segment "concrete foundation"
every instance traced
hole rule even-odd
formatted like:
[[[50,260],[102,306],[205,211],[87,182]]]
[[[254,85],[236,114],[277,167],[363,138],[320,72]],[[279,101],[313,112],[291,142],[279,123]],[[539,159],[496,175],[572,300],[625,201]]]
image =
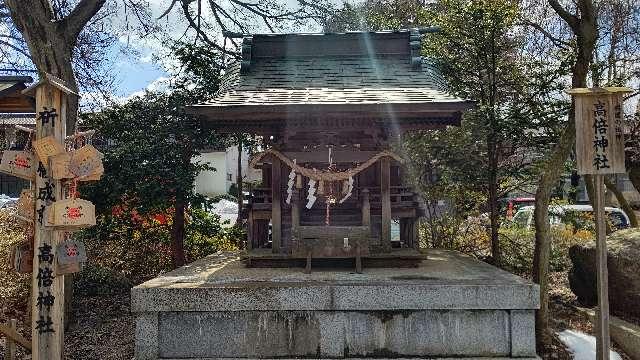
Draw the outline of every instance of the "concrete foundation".
[[[535,358],[534,310],[538,308],[539,291],[537,286],[506,272],[454,252],[432,250],[420,267],[404,269],[375,268],[356,274],[344,269],[336,270],[322,269],[306,275],[299,269],[270,269],[246,268],[233,253],[211,256],[138,286],[132,290],[132,310],[137,316],[136,339],[136,359],[202,359],[245,358],[259,359],[306,358],[434,358],[496,359]]]

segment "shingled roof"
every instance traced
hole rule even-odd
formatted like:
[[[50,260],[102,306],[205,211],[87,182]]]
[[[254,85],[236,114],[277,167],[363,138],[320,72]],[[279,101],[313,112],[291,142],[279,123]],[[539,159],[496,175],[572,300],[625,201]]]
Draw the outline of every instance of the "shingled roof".
[[[26,76],[0,76],[0,113],[20,113],[31,112],[35,110],[35,103],[26,96],[21,93],[27,86],[27,84],[33,82],[33,78]]]
[[[228,119],[272,119],[283,114],[299,113],[354,112],[384,117],[391,111],[400,119],[410,113],[414,117],[426,117],[427,113],[435,114],[445,123],[456,124],[459,120],[461,111],[470,107],[470,103],[446,93],[441,79],[433,67],[419,56],[421,35],[419,31],[405,31],[363,33],[255,35],[243,39],[243,59],[228,68],[218,92],[210,101],[190,107],[191,111],[217,121]]]

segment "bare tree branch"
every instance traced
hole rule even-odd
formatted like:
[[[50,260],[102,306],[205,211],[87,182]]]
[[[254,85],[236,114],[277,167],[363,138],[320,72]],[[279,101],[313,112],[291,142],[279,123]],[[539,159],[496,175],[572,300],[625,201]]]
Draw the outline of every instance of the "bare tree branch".
[[[25,50],[9,42],[2,40],[0,40],[0,44],[1,44],[10,48],[20,53],[26,57],[30,57],[30,54]]]
[[[540,25],[534,22],[527,20],[524,20],[516,25],[532,27],[537,30],[548,39],[557,46],[564,48],[570,48],[571,44],[567,41],[559,38],[555,36],[548,31]]]
[[[176,4],[179,0],[172,0],[171,4],[170,5],[158,18],[158,19],[162,19],[163,17],[168,16],[168,15],[172,10]]]
[[[579,18],[576,16],[570,13],[556,0],[548,0],[550,5],[562,19],[566,21],[575,33],[579,33]]]
[[[102,8],[106,1],[107,0],[80,0],[80,1],[71,12],[69,15],[64,18],[63,23],[67,31],[67,37],[69,41],[74,43],[82,30],[95,14]]]
[[[226,54],[236,56],[238,55],[234,52],[230,51],[217,44],[215,41],[211,40],[203,29],[198,25],[196,21],[193,17],[189,9],[189,5],[188,1],[181,1],[183,12],[188,23],[190,27],[196,31],[196,36],[200,38],[208,44],[212,46],[218,50]]]

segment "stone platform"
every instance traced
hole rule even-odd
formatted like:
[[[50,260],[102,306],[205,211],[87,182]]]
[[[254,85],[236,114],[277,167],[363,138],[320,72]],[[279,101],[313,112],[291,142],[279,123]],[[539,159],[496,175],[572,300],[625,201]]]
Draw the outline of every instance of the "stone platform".
[[[319,269],[307,275],[297,268],[246,268],[237,254],[221,254],[208,257],[135,287],[132,291],[132,310],[136,315],[136,360],[163,359],[279,358],[445,358],[492,359],[535,358],[534,310],[538,308],[539,290],[537,286],[509,273],[455,252],[432,250],[418,268],[365,268],[363,274],[352,273],[353,269]]]

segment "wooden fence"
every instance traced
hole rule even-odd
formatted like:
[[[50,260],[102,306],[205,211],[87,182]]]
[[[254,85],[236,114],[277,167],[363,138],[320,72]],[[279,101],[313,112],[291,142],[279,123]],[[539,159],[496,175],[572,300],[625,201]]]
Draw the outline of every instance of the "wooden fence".
[[[24,347],[29,351],[32,349],[31,342],[18,333],[16,329],[17,327],[17,323],[16,319],[11,319],[9,324],[0,324],[0,334],[4,334],[6,338],[6,345],[4,357],[5,360],[15,360],[16,358],[17,347],[15,346],[18,344]]]

